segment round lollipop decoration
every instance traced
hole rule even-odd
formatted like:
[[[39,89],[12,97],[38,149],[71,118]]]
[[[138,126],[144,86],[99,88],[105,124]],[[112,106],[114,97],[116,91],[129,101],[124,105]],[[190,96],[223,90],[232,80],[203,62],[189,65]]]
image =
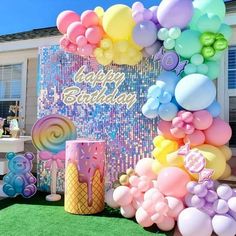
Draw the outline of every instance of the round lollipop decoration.
[[[53,115],[49,115],[42,118],[37,121],[34,125],[32,129],[32,142],[35,147],[39,152],[39,158],[46,163],[45,166],[46,169],[50,169],[51,173],[51,181],[50,185],[51,193],[50,195],[46,196],[46,200],[51,201],[57,201],[61,199],[61,196],[58,194],[56,194],[56,187],[57,169],[64,169],[65,153],[65,147],[66,141],[76,139],[77,135],[76,134],[76,128],[71,120],[66,117],[59,115],[55,114]]]

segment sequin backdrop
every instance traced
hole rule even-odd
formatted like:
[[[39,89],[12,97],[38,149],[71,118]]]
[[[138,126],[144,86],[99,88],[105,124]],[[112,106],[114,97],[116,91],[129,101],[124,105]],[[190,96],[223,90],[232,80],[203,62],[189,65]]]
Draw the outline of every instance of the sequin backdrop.
[[[148,87],[154,84],[159,72],[159,65],[151,59],[145,59],[139,64],[135,66],[120,66],[114,65],[103,67],[97,64],[95,60],[87,60],[75,55],[69,54],[64,52],[57,46],[51,46],[49,47],[43,47],[39,49],[39,71],[37,91],[38,93],[38,118],[51,114],[58,114],[65,115],[73,121],[77,128],[78,137],[105,139],[107,143],[107,182],[110,183],[117,178],[118,173],[124,171],[129,167],[134,167],[135,163],[141,158],[150,156],[153,148],[152,144],[152,140],[156,135],[156,120],[150,120],[144,117],[141,112],[141,108],[145,101]],[[90,85],[83,83],[79,84],[75,84],[73,80],[73,76],[82,65],[86,65],[87,71],[97,71],[101,69],[107,70],[112,69],[116,72],[124,72],[126,78],[123,84],[119,88],[120,93],[125,92],[135,92],[137,95],[137,101],[131,109],[127,109],[125,105],[81,105],[75,104],[71,106],[66,106],[62,101],[62,92],[64,88],[71,86],[78,86],[84,90],[91,91]],[[38,160],[38,186],[40,190],[49,191],[50,185],[50,173],[45,169],[43,161]],[[57,191],[63,192],[64,188],[64,170],[58,171],[57,186]],[[114,89],[110,86],[111,92]]]

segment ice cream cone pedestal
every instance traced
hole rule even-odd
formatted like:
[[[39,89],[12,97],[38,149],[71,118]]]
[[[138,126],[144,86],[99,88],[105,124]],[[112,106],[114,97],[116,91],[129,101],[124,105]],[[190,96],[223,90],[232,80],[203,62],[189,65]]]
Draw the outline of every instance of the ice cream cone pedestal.
[[[66,141],[66,159],[65,182],[65,211],[74,214],[95,214],[102,211],[104,208],[104,182],[105,178],[104,174],[105,166],[105,141],[83,140],[76,140],[72,141]]]

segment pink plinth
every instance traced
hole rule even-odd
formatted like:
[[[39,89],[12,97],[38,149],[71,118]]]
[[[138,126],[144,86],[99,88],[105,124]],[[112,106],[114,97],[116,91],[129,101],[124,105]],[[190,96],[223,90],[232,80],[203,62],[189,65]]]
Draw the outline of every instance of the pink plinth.
[[[65,211],[75,214],[92,214],[97,213],[103,210],[104,206],[104,180],[105,158],[105,141],[90,140],[82,139],[70,141],[66,141],[66,162],[65,185]]]

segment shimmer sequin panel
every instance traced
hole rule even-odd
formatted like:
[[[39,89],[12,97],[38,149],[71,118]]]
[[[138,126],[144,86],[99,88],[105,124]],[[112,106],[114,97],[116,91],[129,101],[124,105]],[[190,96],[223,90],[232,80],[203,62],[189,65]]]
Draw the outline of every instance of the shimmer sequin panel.
[[[152,141],[156,134],[156,120],[150,120],[144,117],[141,112],[141,107],[145,103],[148,87],[154,84],[159,72],[159,65],[151,59],[145,59],[139,64],[135,66],[120,66],[114,65],[103,67],[99,65],[93,60],[87,60],[75,55],[65,53],[56,46],[44,47],[39,49],[39,55],[38,98],[38,118],[51,114],[59,114],[67,116],[73,121],[77,128],[77,133],[79,138],[93,138],[106,140],[107,146],[107,161],[106,170],[107,175],[106,179],[108,184],[116,179],[118,174],[130,167],[134,167],[135,163],[141,158],[150,156],[153,148]],[[100,83],[93,86],[85,81],[81,82],[75,82],[73,78],[75,74],[83,65],[85,69],[84,73],[94,72],[96,73],[102,69],[105,74],[111,70],[125,74],[125,79],[122,84],[118,87],[119,92],[116,96],[120,94],[136,94],[136,102],[129,110],[127,104],[83,104],[79,104],[76,102],[71,105],[65,105],[63,101],[63,93],[64,89],[74,86],[80,89],[80,93],[91,94],[102,89]],[[50,188],[50,177],[49,172],[45,169],[43,161],[38,160],[38,188],[47,192]],[[64,191],[64,170],[58,171],[57,186],[57,190],[61,192]],[[113,92],[115,88],[115,83],[106,83],[107,88],[106,93],[107,96]]]

